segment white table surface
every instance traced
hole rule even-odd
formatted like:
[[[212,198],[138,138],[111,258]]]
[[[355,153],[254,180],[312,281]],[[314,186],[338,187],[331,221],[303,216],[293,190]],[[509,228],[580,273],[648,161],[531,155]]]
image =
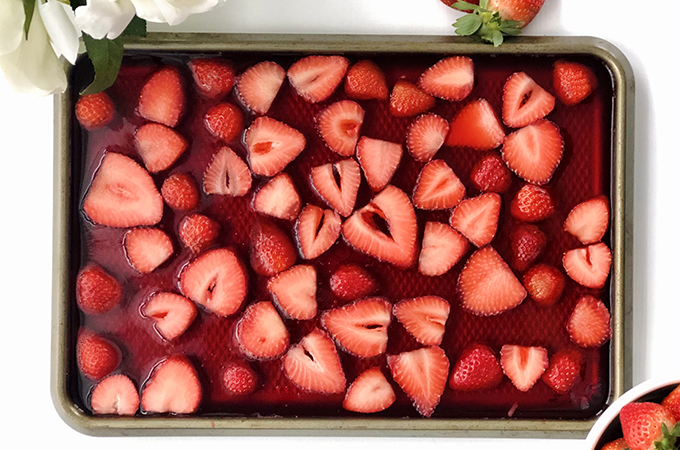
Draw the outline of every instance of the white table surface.
[[[0,222],[0,346],[0,418],[3,448],[35,448],[46,444],[57,448],[140,449],[155,448],[182,449],[199,445],[203,448],[261,448],[274,445],[287,449],[389,447],[399,450],[426,445],[431,448],[518,449],[573,449],[582,446],[583,440],[424,439],[300,438],[225,437],[221,438],[92,438],[75,432],[61,421],[52,405],[49,389],[52,220],[52,98],[36,98],[16,94],[0,79],[0,152],[3,164],[0,186],[3,213]],[[678,237],[677,189],[680,161],[678,138],[679,105],[677,32],[668,19],[680,16],[680,3],[675,0],[654,2],[654,10],[639,11],[640,2],[632,0],[548,0],[537,20],[526,29],[525,35],[589,35],[604,38],[620,48],[629,58],[636,76],[635,240],[634,251],[634,384],[652,377],[677,375],[680,371],[679,339],[680,294],[677,287],[680,245]],[[451,35],[456,13],[435,0],[229,0],[211,13],[192,17],[172,31],[408,34]],[[153,31],[168,31],[167,26],[150,26]]]

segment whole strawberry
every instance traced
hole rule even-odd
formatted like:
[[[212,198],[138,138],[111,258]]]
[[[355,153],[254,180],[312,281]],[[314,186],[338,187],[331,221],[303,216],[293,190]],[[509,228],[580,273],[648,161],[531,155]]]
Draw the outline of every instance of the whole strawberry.
[[[676,426],[676,421],[672,413],[665,407],[655,403],[644,402],[628,404],[621,409],[620,419],[624,437],[631,450],[676,450],[675,442],[680,435],[680,426]]]

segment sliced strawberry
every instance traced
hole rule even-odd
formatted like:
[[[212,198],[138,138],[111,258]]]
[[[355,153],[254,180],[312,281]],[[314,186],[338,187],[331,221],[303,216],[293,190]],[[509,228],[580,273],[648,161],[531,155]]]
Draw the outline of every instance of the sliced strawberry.
[[[317,311],[317,302],[316,298],[317,286],[317,277],[316,270],[313,266],[307,265],[297,265],[277,275],[269,280],[267,284],[267,288],[273,298],[274,302],[286,317],[297,320],[309,320],[315,318]]]
[[[360,129],[364,119],[365,111],[356,102],[349,100],[342,100],[331,105],[319,113],[316,117],[316,124],[320,135],[328,147],[335,152],[343,156],[353,156],[359,137]]]
[[[99,380],[105,377],[115,370],[121,359],[120,349],[111,341],[101,336],[86,330],[79,333],[76,348],[76,357],[79,370],[86,377],[93,380]]]
[[[188,146],[187,142],[181,135],[171,128],[157,123],[147,123],[136,130],[135,135],[135,143],[137,150],[149,172],[154,173],[168,169],[184,153]]]
[[[448,302],[442,298],[437,296],[424,296],[407,300],[403,300],[394,305],[393,314],[409,333],[420,343],[427,346],[433,345],[437,346],[441,344],[445,330],[446,322],[449,316],[450,306]]]
[[[674,415],[675,419],[680,421],[680,386],[678,386],[667,396],[663,400],[661,404],[669,410]]]
[[[313,55],[302,58],[295,62],[288,70],[287,75],[291,84],[298,94],[311,103],[317,103],[326,100],[336,89],[342,82],[349,66],[349,61],[344,57],[335,55],[331,56]]]
[[[258,117],[245,132],[245,141],[248,151],[248,156],[251,168],[254,174],[270,177],[280,172],[304,150],[306,143],[305,137],[297,130],[283,123],[268,117]]]
[[[419,116],[412,122],[407,131],[406,138],[406,145],[409,152],[418,162],[426,162],[430,161],[443,145],[449,130],[449,124],[445,119],[435,114],[430,113]]]
[[[424,166],[417,179],[413,195],[413,203],[416,208],[426,210],[434,210],[449,209],[455,207],[465,196],[465,187],[451,168],[442,160],[436,160],[428,163]]]
[[[260,302],[249,305],[235,326],[234,335],[234,341],[240,352],[249,359],[260,360],[266,360],[276,358],[284,353],[289,348],[289,333],[274,306],[269,302]]]
[[[176,173],[165,179],[161,188],[161,194],[164,200],[172,209],[182,211],[187,211],[197,208],[200,196],[195,180],[189,174],[181,173]]]
[[[272,222],[266,221],[257,221],[251,229],[250,258],[251,266],[256,273],[267,276],[273,276],[293,266],[296,260],[296,254],[295,249],[288,235]]]
[[[479,151],[495,149],[500,146],[503,142],[505,138],[505,133],[499,120],[495,112],[489,103],[485,99],[480,99],[470,103],[463,108],[451,121],[448,135],[446,139],[446,145],[452,147],[462,146],[463,147],[469,147]]]
[[[383,411],[393,404],[396,399],[395,393],[379,367],[374,367],[361,373],[348,388],[347,393],[343,402],[343,408],[349,411],[364,413],[373,413]]]
[[[188,264],[180,275],[180,286],[184,295],[210,311],[220,316],[229,316],[238,311],[248,292],[247,275],[241,263],[233,251],[229,249],[215,249],[203,254]]]
[[[504,345],[501,349],[501,365],[505,374],[517,389],[523,392],[530,390],[547,369],[549,365],[548,354],[547,349],[540,347],[528,347],[516,345]]]
[[[131,227],[157,224],[163,216],[163,201],[149,173],[129,157],[120,154],[107,152],[104,157],[96,173],[83,203],[83,209],[91,221],[97,224],[114,227]]]
[[[76,117],[81,126],[88,130],[92,130],[105,127],[112,121],[115,115],[115,107],[113,102],[106,92],[100,92],[96,94],[84,95],[79,98],[76,104],[75,111]]]
[[[462,391],[470,391],[493,388],[499,384],[503,376],[503,372],[496,353],[489,346],[478,344],[473,344],[462,352],[459,359],[453,369],[449,381],[449,385],[452,389]]]
[[[611,251],[604,242],[566,251],[563,258],[563,265],[567,275],[575,281],[583,286],[595,289],[599,289],[604,287],[610,271],[612,258]]]
[[[341,307],[325,311],[321,316],[321,323],[343,350],[358,357],[371,357],[379,355],[385,352],[387,345],[388,333],[388,327],[391,322],[391,315],[392,305],[387,301],[381,298],[366,298]]]
[[[219,235],[219,231],[220,227],[218,222],[206,216],[199,214],[190,214],[182,219],[179,225],[179,230],[178,235],[182,243],[195,254],[199,254],[211,247],[216,241]]]
[[[455,230],[446,224],[437,222],[427,222],[425,225],[422,243],[422,247],[419,258],[419,270],[423,275],[432,276],[437,276],[442,275],[450,270],[453,266],[457,264],[469,248],[468,240]]]
[[[256,114],[262,115],[268,112],[278,93],[286,76],[286,71],[279,65],[270,61],[263,61],[247,69],[238,79],[235,90],[237,96],[241,102],[247,109]]]
[[[461,233],[477,247],[483,247],[492,241],[496,234],[502,201],[500,195],[493,193],[485,193],[478,196],[464,200],[453,210],[450,219],[451,226]]]
[[[294,220],[298,215],[301,208],[301,199],[294,185],[291,177],[285,173],[280,173],[273,178],[264,185],[254,194],[252,204],[255,211],[262,214],[285,220]]]
[[[340,216],[335,212],[331,210],[324,210],[314,205],[309,204],[303,208],[295,224],[295,236],[299,251],[302,257],[307,260],[316,258],[327,251],[337,240],[340,235],[342,224]]]
[[[258,381],[257,376],[250,367],[245,364],[232,362],[227,364],[222,371],[222,382],[225,390],[231,395],[246,395],[250,394],[256,390]]]
[[[191,60],[187,64],[192,73],[195,84],[198,91],[205,96],[211,99],[221,99],[230,93],[235,83],[235,72],[233,66],[228,62],[224,60],[216,58],[197,58]]]
[[[553,175],[562,158],[564,147],[564,142],[560,133],[560,129],[553,123],[547,120],[540,120],[530,125],[525,127],[507,136],[504,142],[502,150],[503,159],[511,170],[520,177],[530,183],[541,185],[548,183]]]
[[[120,283],[112,276],[99,266],[94,264],[90,264],[79,271],[76,281],[76,300],[79,307],[85,314],[103,314],[111,310],[121,303],[122,295],[122,291]]]
[[[361,173],[360,166],[352,159],[347,159],[334,163],[330,163],[312,168],[310,176],[310,181],[312,186],[320,197],[341,216],[347,217],[353,212],[357,196],[361,181]]]
[[[436,102],[434,97],[421,89],[416,85],[408,81],[400,80],[394,86],[390,98],[390,113],[395,117],[405,117],[414,116],[425,112],[434,107]]]
[[[593,347],[599,347],[609,340],[611,333],[610,314],[603,302],[591,296],[587,295],[581,298],[576,304],[568,322],[567,328],[571,341],[584,348]]]
[[[288,379],[301,389],[314,393],[331,394],[338,394],[345,391],[346,381],[339,357],[332,339],[324,332],[315,328],[311,333],[301,339],[299,343],[291,347],[287,354],[283,358],[283,368]]]
[[[670,411],[660,404],[648,402],[630,403],[622,407],[619,416],[624,438],[631,450],[652,450],[657,449],[662,450],[674,448],[678,433],[675,419]],[[667,431],[664,433],[664,425]]]
[[[507,126],[514,128],[521,128],[533,123],[549,114],[553,110],[555,103],[555,98],[539,85],[530,77],[525,72],[517,72],[508,78],[505,84],[503,94],[503,120]]]
[[[91,407],[94,414],[103,415],[115,415],[128,416],[135,415],[139,407],[140,400],[137,389],[132,381],[127,376],[120,374],[107,377],[103,380],[93,389],[90,401]]]
[[[601,449],[602,450],[628,450],[631,448],[623,438],[620,438],[610,442],[604,445]]]
[[[495,154],[490,154],[478,161],[473,168],[470,176],[473,186],[483,192],[491,192],[502,193],[506,191],[510,188],[512,181],[512,174],[499,155]]]
[[[554,354],[550,359],[549,367],[543,375],[542,379],[551,389],[560,394],[565,394],[571,389],[580,375],[583,356],[580,352],[572,349],[563,349]]]
[[[426,417],[430,417],[439,403],[442,394],[446,386],[449,368],[449,361],[444,351],[438,347],[426,347],[414,351],[406,352],[396,355],[387,355],[387,361],[393,378],[406,394],[413,402],[415,407],[420,414]]]
[[[401,159],[403,152],[401,144],[371,138],[364,136],[359,141],[357,147],[356,155],[362,170],[367,181],[372,190],[376,192],[380,191],[389,183],[397,168]]]
[[[439,61],[434,65],[426,70],[419,79],[418,84],[421,88],[430,94],[442,99],[452,101],[459,101],[465,98],[471,93],[474,83],[474,65],[471,58],[462,56],[446,57]]]
[[[133,268],[141,273],[149,273],[153,271],[167,260],[174,252],[171,240],[166,233],[159,229],[149,228],[135,228],[126,232],[123,243],[126,256],[128,261]]]
[[[197,309],[194,303],[183,296],[169,292],[161,292],[154,295],[143,307],[142,312],[145,316],[153,320],[156,331],[165,339],[170,341],[182,335],[192,323],[197,315]]]
[[[235,140],[240,137],[244,129],[244,116],[242,110],[236,106],[230,103],[220,103],[209,109],[204,117],[204,124],[208,132],[215,137],[225,142],[230,142]]]
[[[584,244],[592,244],[600,241],[604,236],[609,226],[610,213],[609,202],[606,196],[600,195],[578,204],[571,210],[564,223],[564,230],[576,237]]]
[[[354,212],[352,216],[346,220],[342,226],[342,233],[345,240],[354,248],[376,258],[381,261],[389,262],[401,267],[410,267],[415,260],[417,253],[417,223],[414,209],[405,193],[394,186],[388,186],[371,200],[366,206]]]
[[[387,100],[389,93],[384,73],[376,64],[368,60],[361,60],[349,68],[346,75],[344,89],[348,97],[357,100],[368,100],[372,99]]]
[[[555,203],[549,191],[541,187],[530,184],[525,184],[515,195],[512,200],[510,207],[510,212],[512,216],[518,220],[526,222],[535,222],[547,219],[553,215],[555,211]]]
[[[220,149],[213,157],[211,162],[205,170],[203,183],[204,189],[207,194],[217,194],[235,197],[244,196],[250,190],[252,183],[252,175],[250,170],[240,157],[230,148],[225,146]]]
[[[481,316],[487,316],[496,315],[516,307],[523,301],[527,294],[523,286],[503,259],[492,247],[488,246],[477,251],[469,258],[459,277],[458,286],[462,306],[472,313]]]
[[[140,94],[137,110],[138,114],[145,119],[165,125],[169,127],[175,127],[179,121],[184,109],[185,103],[185,97],[183,83],[178,69],[174,67],[164,67],[153,74],[143,87]]]
[[[553,84],[557,98],[565,105],[570,106],[580,103],[593,93],[598,84],[593,70],[582,64],[568,61],[559,60],[554,64],[553,77]]]
[[[377,291],[379,286],[377,280],[372,276],[363,268],[354,264],[346,264],[337,268],[331,275],[329,282],[331,292],[337,297],[343,300],[350,301],[369,296]]]
[[[547,243],[547,239],[545,235],[537,226],[529,224],[520,224],[511,231],[509,237],[510,246],[512,254],[511,265],[517,271],[522,272],[532,265],[544,251]]]
[[[549,306],[554,304],[558,301],[562,294],[565,286],[565,276],[560,270],[553,266],[545,264],[538,264],[529,269],[524,275],[522,279],[523,284],[529,295],[536,303],[545,306]]]
[[[151,375],[142,390],[141,405],[143,411],[149,413],[162,413],[189,414],[195,412],[201,402],[202,394],[202,388],[196,370],[188,359],[183,356],[171,356],[158,364],[153,370]]]

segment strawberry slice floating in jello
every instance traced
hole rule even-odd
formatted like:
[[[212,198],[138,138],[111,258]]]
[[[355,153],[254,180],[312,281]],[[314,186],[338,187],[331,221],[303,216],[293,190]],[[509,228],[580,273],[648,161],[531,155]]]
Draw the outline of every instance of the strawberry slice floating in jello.
[[[442,341],[450,310],[450,306],[448,302],[440,297],[431,295],[401,301],[395,305],[393,311],[394,315],[397,319],[412,336],[420,343],[424,345],[440,345]]]
[[[150,377],[143,388],[141,398],[141,409],[148,413],[165,413],[186,414],[193,413],[198,407],[203,396],[202,387],[195,369],[187,357],[179,355],[175,355],[168,358],[159,363],[153,370]]]
[[[316,122],[319,133],[328,147],[335,152],[343,156],[350,156],[354,154],[355,148],[359,138],[360,129],[364,119],[365,112],[360,105],[353,101],[348,100],[345,100],[334,103],[317,115]]]
[[[301,59],[294,63],[288,70],[287,75],[291,84],[300,96],[311,103],[317,103],[327,99],[342,82],[349,65],[349,60],[341,56],[332,56],[312,55]]]
[[[247,69],[238,79],[235,91],[236,95],[244,106],[253,113],[262,115],[268,112],[280,89],[286,76],[286,71],[279,65],[270,61],[265,61],[257,64]]]
[[[251,169],[254,174],[270,177],[280,172],[304,150],[306,144],[306,140],[303,134],[288,125],[268,117],[258,117],[245,132],[245,143],[247,147],[249,160]]]
[[[396,398],[394,391],[379,367],[373,367],[360,374],[349,387],[344,401],[343,406],[346,410],[363,413],[370,413],[379,412],[385,410],[395,402]]]
[[[234,342],[241,353],[249,359],[260,360],[272,359],[282,355],[289,347],[289,334],[281,318],[274,307],[270,302],[259,302],[250,305],[245,311],[237,323],[234,330]]]
[[[548,354],[547,350],[542,347],[529,347],[517,345],[504,345],[501,349],[501,364],[503,371],[517,389],[523,392],[526,392],[533,387],[547,369],[549,365]]]
[[[286,317],[298,320],[308,320],[314,318],[317,312],[317,302],[316,298],[317,290],[317,275],[316,270],[313,266],[307,265],[297,265],[277,275],[269,280],[267,284],[267,288],[271,295],[275,303]]]
[[[442,160],[436,160],[430,162],[424,166],[417,179],[413,195],[413,203],[416,208],[426,210],[434,210],[449,209],[455,207],[464,198],[466,189],[460,180],[451,168]]]
[[[283,358],[283,369],[288,379],[294,384],[303,390],[314,393],[329,394],[339,394],[345,390],[346,379],[334,342],[328,334],[318,329],[314,329],[311,333],[302,338],[300,342],[291,347],[287,354]]]
[[[259,213],[286,220],[293,220],[298,216],[301,206],[301,200],[296,188],[291,177],[288,174],[282,173],[277,175],[257,190],[253,196],[252,204],[255,211]]]
[[[361,173],[359,164],[352,159],[346,159],[333,164],[329,163],[321,166],[314,167],[311,172],[310,177],[311,184],[321,198],[325,201],[339,214],[344,217],[348,217],[354,209],[355,204],[361,181]]]
[[[504,87],[503,98],[503,119],[506,125],[513,128],[520,128],[530,124],[544,117],[553,110],[555,103],[555,98],[539,85],[529,76],[523,72],[518,72],[509,77]]]
[[[311,204],[304,207],[297,219],[295,226],[295,236],[300,254],[305,259],[313,259],[318,257],[327,251],[338,240],[341,230],[341,218],[337,213],[329,209],[325,210]]]
[[[197,309],[194,303],[185,297],[171,292],[161,292],[156,294],[143,306],[142,313],[154,322],[154,327],[164,339],[170,341],[182,335],[195,319],[197,315]]]
[[[252,182],[252,176],[249,168],[237,154],[230,147],[222,147],[213,157],[205,172],[203,182],[204,189],[207,194],[215,194],[226,195],[236,197],[243,196],[250,190]]]
[[[185,108],[185,96],[183,82],[178,69],[174,67],[164,67],[152,75],[143,87],[140,94],[137,110],[138,114],[145,119],[165,125],[169,127],[176,127]]]

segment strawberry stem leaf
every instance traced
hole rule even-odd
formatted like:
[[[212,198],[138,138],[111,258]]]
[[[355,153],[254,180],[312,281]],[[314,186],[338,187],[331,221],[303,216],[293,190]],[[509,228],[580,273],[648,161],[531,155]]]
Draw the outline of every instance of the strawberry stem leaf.
[[[457,34],[463,36],[467,36],[475,34],[482,24],[482,20],[480,16],[476,15],[470,14],[461,17],[457,19],[454,25]]]
[[[520,34],[522,23],[517,21],[509,20],[503,20],[498,12],[488,9],[488,0],[480,0],[479,5],[472,4],[465,1],[460,0],[450,6],[461,11],[473,11],[465,16],[458,18],[453,25],[456,29],[457,34],[463,36],[468,36],[475,35],[482,39],[482,41],[488,42],[497,47],[502,44],[505,35],[515,36]]]
[[[465,1],[460,0],[455,3],[451,5],[451,7],[460,11],[468,11],[470,10],[475,11],[479,9],[479,6]]]

